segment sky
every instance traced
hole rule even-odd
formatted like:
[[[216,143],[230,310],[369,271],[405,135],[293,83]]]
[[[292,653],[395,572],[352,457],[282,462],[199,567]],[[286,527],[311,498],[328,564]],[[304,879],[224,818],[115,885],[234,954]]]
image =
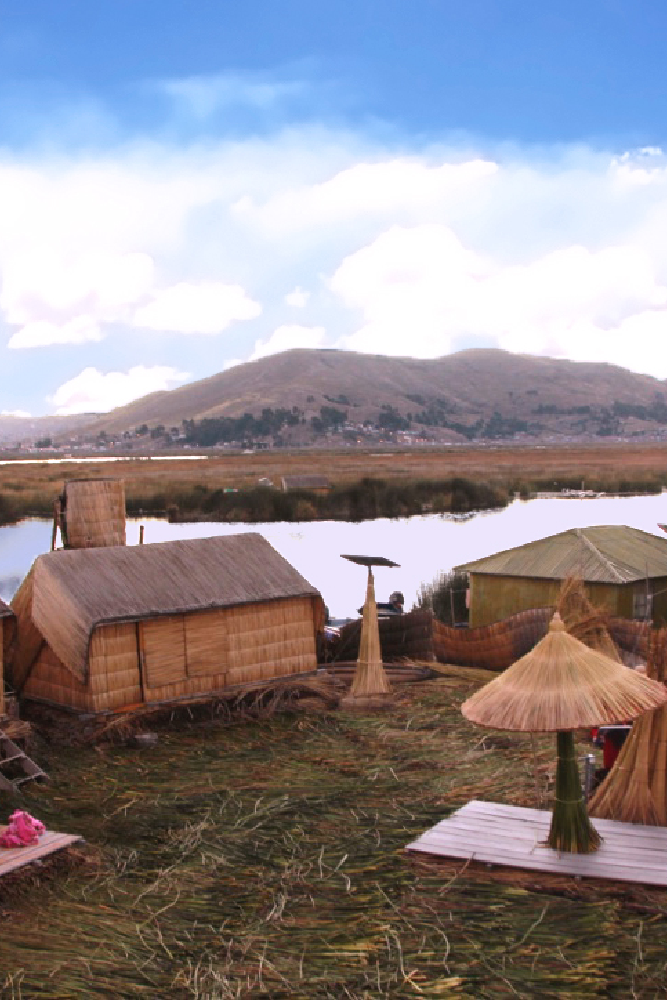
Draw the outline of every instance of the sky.
[[[664,65],[667,7],[658,0],[465,0],[192,0],[0,0],[0,412],[22,414],[101,412],[156,390],[168,389],[295,346],[428,358],[480,347],[612,364],[667,379],[667,74]]]

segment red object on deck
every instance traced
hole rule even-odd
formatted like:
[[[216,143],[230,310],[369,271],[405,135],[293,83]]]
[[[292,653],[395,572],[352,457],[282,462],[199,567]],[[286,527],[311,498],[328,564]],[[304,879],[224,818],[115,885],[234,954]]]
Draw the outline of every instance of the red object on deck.
[[[620,748],[616,746],[608,736],[605,736],[603,742],[603,767],[608,770],[612,767],[616,760],[620,750]]]
[[[602,729],[602,736],[603,766],[607,771],[613,766],[626,739],[631,727],[627,724]]]

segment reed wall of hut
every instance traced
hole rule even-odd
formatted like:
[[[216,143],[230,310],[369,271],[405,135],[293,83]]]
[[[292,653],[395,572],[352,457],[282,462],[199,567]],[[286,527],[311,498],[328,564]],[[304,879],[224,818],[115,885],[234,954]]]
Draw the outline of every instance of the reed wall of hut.
[[[322,597],[258,534],[220,538],[74,553],[63,551],[42,555],[15,597],[20,639],[13,667],[15,682],[23,697],[90,713],[116,710],[144,703],[160,704],[215,695],[233,687],[316,670],[316,641],[325,619]],[[111,585],[113,571],[124,570],[126,591],[91,600],[85,583],[90,573],[102,573]],[[57,584],[67,581],[72,584],[56,615]],[[181,584],[173,594],[166,578],[171,572]]]
[[[122,480],[108,479],[70,480],[65,483],[61,515],[61,529],[66,547],[75,549],[97,547],[122,546],[126,545],[126,521],[124,484]]]
[[[505,577],[470,573],[470,627],[478,627],[498,622],[516,613],[538,607],[553,606],[557,604],[562,581],[529,577]],[[584,588],[587,596],[593,605],[605,608],[614,616],[632,618],[635,605],[635,594],[643,596],[646,592],[646,584],[642,582],[623,584],[584,583]],[[661,594],[659,603],[656,594],[654,612],[665,614],[664,600]],[[660,586],[667,586],[667,579],[648,582],[651,593]]]

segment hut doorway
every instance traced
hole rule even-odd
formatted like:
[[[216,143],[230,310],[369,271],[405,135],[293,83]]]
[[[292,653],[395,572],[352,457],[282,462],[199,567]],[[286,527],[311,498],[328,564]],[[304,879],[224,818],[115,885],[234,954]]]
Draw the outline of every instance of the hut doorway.
[[[216,677],[216,686],[224,686],[227,680],[228,654],[227,625],[224,612],[214,610],[181,615],[163,616],[138,622],[137,629],[142,692],[145,702],[160,701],[186,693],[186,684],[191,689],[193,679],[202,677],[203,691]]]

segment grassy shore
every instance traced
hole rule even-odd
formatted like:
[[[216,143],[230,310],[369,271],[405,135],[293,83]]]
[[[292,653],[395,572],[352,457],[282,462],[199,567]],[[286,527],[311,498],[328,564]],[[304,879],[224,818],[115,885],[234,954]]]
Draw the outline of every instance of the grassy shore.
[[[404,688],[392,714],[360,715],[304,709],[266,719],[200,719],[180,728],[162,728],[156,748],[65,746],[44,742],[34,747],[52,782],[25,794],[26,807],[52,827],[85,836],[86,848],[42,871],[0,882],[3,921],[0,939],[1,997],[68,1000],[91,997],[298,998],[452,997],[463,998],[653,998],[665,995],[667,892],[619,883],[589,881],[422,858],[404,853],[405,844],[472,797],[531,806],[547,804],[554,765],[553,739],[484,734],[463,720],[458,706],[479,682],[479,672],[453,668],[449,676]]]
[[[240,520],[306,519],[316,517],[349,517],[398,516],[429,509],[443,511],[503,505],[517,492],[525,496],[534,491],[581,487],[609,493],[656,492],[667,484],[667,445],[594,444],[563,447],[474,447],[392,451],[290,452],[276,451],[212,456],[203,461],[180,460],[168,461],[131,459],[117,462],[0,465],[0,523],[26,516],[49,516],[66,478],[117,477],[125,480],[128,512],[170,512],[174,518]],[[276,497],[274,491],[258,488],[258,479],[267,478],[279,487],[281,475],[320,474],[327,476],[334,488],[328,499],[305,495]],[[239,490],[231,495],[224,490]]]

